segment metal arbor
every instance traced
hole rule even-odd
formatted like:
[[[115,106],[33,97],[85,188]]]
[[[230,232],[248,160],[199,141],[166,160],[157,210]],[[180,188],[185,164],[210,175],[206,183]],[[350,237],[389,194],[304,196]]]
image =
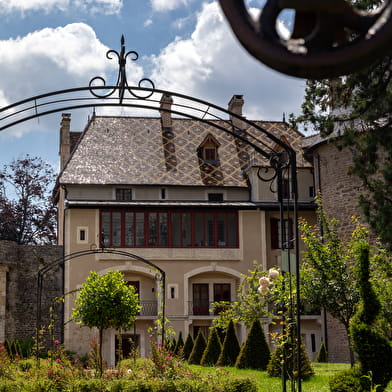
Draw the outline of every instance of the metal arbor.
[[[260,180],[271,182],[276,181],[277,185],[281,219],[281,243],[284,244],[284,223],[283,214],[292,212],[293,216],[295,258],[294,262],[297,273],[295,282],[296,292],[296,309],[292,308],[291,313],[296,315],[295,327],[298,354],[297,358],[299,391],[301,381],[300,368],[300,343],[301,339],[300,320],[299,238],[298,229],[298,199],[296,151],[281,139],[257,124],[237,114],[209,102],[186,95],[164,90],[156,89],[152,81],[146,78],[142,79],[137,86],[128,86],[126,74],[126,60],[128,56],[133,56],[132,61],[136,60],[139,55],[135,52],[126,52],[124,39],[122,36],[120,53],[113,50],[107,51],[107,59],[117,57],[119,66],[117,82],[113,85],[106,85],[105,79],[99,76],[92,79],[88,86],[50,92],[25,99],[7,106],[0,109],[0,131],[26,121],[62,111],[94,107],[117,107],[166,112],[202,122],[222,132],[227,133],[247,146],[250,152],[261,157],[270,164],[259,167],[258,174]],[[68,260],[88,254],[103,252],[112,253],[134,258],[145,263],[152,264],[148,261],[130,253],[107,249],[102,250],[88,250],[64,256],[40,271],[38,277],[38,290],[39,304],[41,300],[42,280],[47,271],[56,265],[60,265]],[[291,186],[289,198],[284,201],[281,192],[283,188],[283,178],[288,179]],[[161,104],[161,96],[171,96],[173,102],[170,107]],[[37,321],[40,317],[40,307],[37,311]],[[235,124],[243,124],[247,131]],[[146,83],[151,87],[142,87]],[[272,169],[273,174],[269,171],[264,169]],[[288,266],[292,264],[289,259]]]
[[[366,12],[358,9],[345,0],[316,1],[312,0],[267,0],[257,20],[253,19],[246,8],[244,0],[219,0],[222,9],[230,24],[233,31],[240,42],[251,55],[268,66],[280,72],[293,76],[309,79],[318,79],[331,78],[345,74],[351,73],[370,64],[390,50],[392,39],[392,0],[385,0],[381,7],[370,12]],[[277,31],[276,24],[279,14],[287,8],[295,11],[294,29],[289,39],[282,38]]]

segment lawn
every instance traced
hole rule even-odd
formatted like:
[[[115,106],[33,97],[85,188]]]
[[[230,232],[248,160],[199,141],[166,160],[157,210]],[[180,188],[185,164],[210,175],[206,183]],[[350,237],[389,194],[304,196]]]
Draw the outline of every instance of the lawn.
[[[349,368],[350,364],[339,364],[329,363],[325,364],[317,363],[313,363],[315,374],[311,379],[302,382],[302,392],[329,392],[329,378],[339,371]],[[227,367],[225,368],[231,375],[251,377],[257,381],[258,387],[258,392],[278,392],[282,391],[282,384],[280,379],[269,377],[265,371],[245,370]],[[210,367],[194,366],[191,367],[201,372],[213,372]],[[391,382],[385,392],[392,392],[392,382]],[[287,385],[287,391],[291,390],[289,382]]]

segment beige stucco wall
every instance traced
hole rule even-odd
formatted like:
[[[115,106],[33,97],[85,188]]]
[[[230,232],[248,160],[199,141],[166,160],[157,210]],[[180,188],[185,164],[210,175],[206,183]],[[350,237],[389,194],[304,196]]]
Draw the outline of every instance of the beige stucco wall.
[[[232,300],[234,300],[236,291],[241,279],[241,273],[245,274],[252,268],[254,260],[265,268],[278,265],[280,258],[280,251],[270,251],[269,219],[273,216],[279,216],[277,212],[268,212],[261,210],[239,211],[239,241],[240,245],[238,249],[147,248],[123,249],[147,260],[162,268],[166,273],[166,288],[174,287],[175,298],[169,298],[169,290],[166,294],[166,315],[172,320],[174,329],[186,336],[191,325],[206,326],[210,325],[214,316],[192,316],[189,312],[189,303],[192,299],[192,283],[209,283],[210,298],[213,292],[213,283],[230,283]],[[112,254],[98,253],[76,259],[66,263],[65,274],[65,291],[68,292],[81,286],[92,269],[104,274],[110,269],[117,269],[123,272],[127,280],[140,282],[140,301],[153,301],[160,289],[159,282],[154,281],[156,272],[151,267],[133,259]],[[67,248],[65,253],[97,248],[99,241],[99,209],[68,209],[65,230]],[[89,341],[96,336],[96,331],[82,328],[71,322],[66,325],[65,334],[65,343],[67,348],[82,354],[89,351]],[[139,317],[136,328],[141,340],[141,353],[148,353],[148,337],[143,324],[151,324],[156,317]],[[114,331],[106,332],[104,350],[109,361],[113,357]],[[65,321],[69,320],[74,298],[67,297],[65,305]],[[77,237],[78,228],[83,228],[88,235],[82,244]],[[302,216],[312,219],[312,212],[305,212]],[[240,330],[241,337],[245,338],[246,334]]]

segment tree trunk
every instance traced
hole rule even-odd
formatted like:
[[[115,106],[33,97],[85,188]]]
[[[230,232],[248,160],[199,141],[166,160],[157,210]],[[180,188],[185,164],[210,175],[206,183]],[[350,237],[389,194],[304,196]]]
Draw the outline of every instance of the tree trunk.
[[[99,359],[98,357],[99,365],[99,376],[102,377],[103,373],[103,363],[102,350],[103,332],[103,328],[100,328],[99,331]]]

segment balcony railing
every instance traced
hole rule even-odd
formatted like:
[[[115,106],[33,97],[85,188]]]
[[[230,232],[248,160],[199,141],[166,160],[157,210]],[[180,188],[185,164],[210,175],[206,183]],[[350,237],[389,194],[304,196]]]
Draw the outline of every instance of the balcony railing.
[[[223,309],[224,311],[224,306],[217,308],[216,307],[214,311],[210,310],[212,309],[212,303],[215,303],[208,300],[199,300],[195,301],[189,301],[188,304],[188,313],[189,315],[200,316],[211,316],[218,315]]]
[[[158,314],[158,302],[153,300],[154,301],[140,301],[139,303],[141,307],[141,309],[138,315],[139,316],[157,316]]]

